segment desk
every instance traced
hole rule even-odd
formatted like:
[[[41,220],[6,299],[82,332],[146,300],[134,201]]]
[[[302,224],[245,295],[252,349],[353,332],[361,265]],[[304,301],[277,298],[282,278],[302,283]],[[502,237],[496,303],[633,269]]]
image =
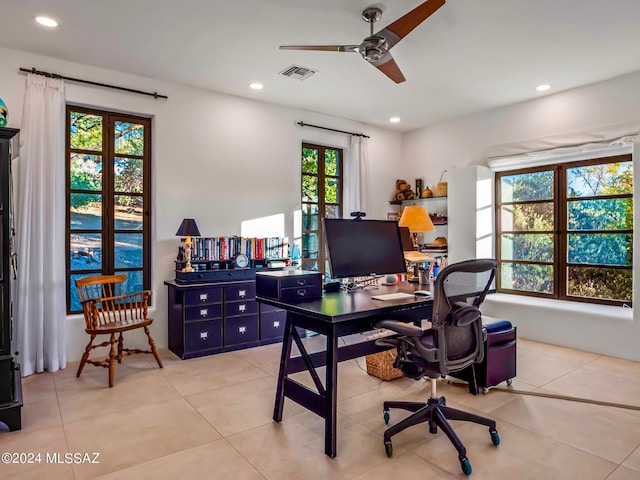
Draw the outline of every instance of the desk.
[[[384,319],[395,319],[410,322],[415,322],[432,317],[432,298],[417,297],[390,301],[372,300],[371,295],[399,292],[413,293],[420,286],[402,283],[397,286],[364,291],[327,293],[320,299],[301,303],[288,303],[264,297],[257,297],[257,301],[286,310],[287,314],[277,385],[273,419],[281,423],[285,396],[325,419],[325,453],[332,458],[336,456],[337,382],[337,363],[387,349],[374,344],[374,340],[338,347],[338,339],[344,336],[373,330],[377,321]],[[326,336],[326,347],[325,352],[307,353],[296,327],[309,330]],[[315,391],[290,378],[288,375],[305,370],[309,372],[316,387]],[[326,364],[326,377],[323,385],[316,369]],[[292,341],[300,351],[300,356],[291,357]]]

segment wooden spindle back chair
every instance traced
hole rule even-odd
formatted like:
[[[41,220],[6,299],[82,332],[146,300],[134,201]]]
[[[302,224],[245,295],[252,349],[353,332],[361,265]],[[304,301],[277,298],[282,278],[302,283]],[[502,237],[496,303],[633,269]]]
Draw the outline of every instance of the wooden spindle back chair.
[[[78,378],[86,363],[104,367],[109,369],[109,387],[113,387],[116,361],[120,364],[123,357],[138,353],[153,354],[161,369],[163,366],[153,339],[150,334],[149,327],[153,320],[147,317],[148,303],[151,294],[148,290],[128,294],[124,294],[124,284],[128,276],[122,274],[86,277],[76,280],[76,284],[83,309],[85,324],[85,330],[91,337],[81,360],[77,373]],[[148,339],[150,350],[132,349],[124,348],[123,332],[143,327]],[[106,346],[110,346],[109,358],[102,360],[90,360],[89,356],[92,349]],[[93,345],[96,335],[110,335],[110,339],[99,344]],[[116,354],[116,341],[118,345]]]

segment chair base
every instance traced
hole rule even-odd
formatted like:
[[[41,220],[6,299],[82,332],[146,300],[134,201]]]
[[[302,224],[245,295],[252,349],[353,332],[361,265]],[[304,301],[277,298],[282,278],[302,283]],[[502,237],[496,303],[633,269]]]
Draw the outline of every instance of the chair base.
[[[150,334],[148,327],[146,325],[144,328],[150,346],[150,350],[133,349],[124,348],[122,331],[117,340],[115,333],[111,333],[110,340],[97,345],[93,345],[96,335],[91,335],[91,339],[85,350],[77,371],[76,377],[80,377],[83,369],[86,363],[101,367],[108,368],[109,372],[109,387],[113,387],[115,375],[115,368],[116,362],[121,363],[122,358],[131,355],[140,353],[153,355],[160,368],[164,368],[153,339]],[[89,355],[92,349],[105,346],[110,346],[109,358],[101,360],[93,360],[89,359]],[[116,354],[116,341],[118,345]]]
[[[489,427],[492,443],[496,446],[500,444],[500,440],[494,420],[446,406],[445,396],[430,398],[425,402],[385,401],[383,405],[385,423],[389,422],[389,408],[396,408],[409,411],[413,413],[398,423],[387,429],[384,433],[384,441],[387,454],[391,458],[393,450],[391,443],[391,437],[411,426],[423,423],[429,423],[429,433],[436,434],[439,427],[447,436],[457,451],[463,473],[470,476],[471,466],[466,455],[466,449],[463,443],[454,430],[448,420],[458,420],[472,422]]]

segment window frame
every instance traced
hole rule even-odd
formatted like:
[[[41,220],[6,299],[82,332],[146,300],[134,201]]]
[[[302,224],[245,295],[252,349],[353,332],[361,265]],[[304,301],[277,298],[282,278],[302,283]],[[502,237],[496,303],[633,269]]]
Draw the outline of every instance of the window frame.
[[[342,217],[344,205],[344,149],[339,147],[329,146],[306,142],[302,142],[301,149],[301,171],[300,175],[301,183],[300,191],[301,197],[301,210],[302,218],[304,218],[304,205],[318,205],[318,229],[305,229],[303,221],[301,227],[301,265],[303,269],[307,269],[305,266],[305,260],[303,246],[303,239],[305,235],[317,232],[318,238],[318,255],[317,259],[318,271],[324,274],[330,273],[327,270],[328,253],[327,255],[326,242],[322,219],[325,218],[326,210],[327,205],[335,205]],[[317,175],[318,181],[318,202],[308,202],[303,200],[303,176],[313,175],[303,171],[302,163],[304,149],[318,150],[318,171]],[[337,152],[339,161],[337,175],[331,175],[327,176],[325,172],[325,151],[330,150]],[[326,202],[325,181],[327,177],[332,178],[338,178],[339,186],[337,193],[338,197],[336,204]]]
[[[509,294],[587,303],[622,306],[632,306],[632,301],[604,299],[593,297],[580,297],[567,294],[567,270],[573,266],[586,266],[582,264],[569,262],[568,255],[568,238],[577,231],[568,229],[568,207],[571,201],[602,200],[624,198],[633,199],[634,193],[602,195],[568,198],[567,187],[567,171],[572,168],[613,163],[631,162],[633,167],[632,154],[620,154],[567,162],[495,172],[495,224],[496,228],[495,243],[496,258],[498,263],[496,279],[496,292]],[[527,233],[552,233],[553,241],[553,262],[543,262],[502,259],[502,235],[506,233],[521,233],[516,231],[502,229],[502,206],[512,204],[528,204],[550,202],[548,200],[517,202],[502,202],[501,177],[540,172],[549,171],[554,172],[553,195],[553,207],[554,223],[552,231],[527,231]],[[504,263],[552,265],[553,269],[553,289],[551,294],[502,288],[502,267]],[[580,230],[579,233],[612,233],[634,235],[634,228],[614,230]],[[633,274],[633,262],[629,266],[606,265],[598,264],[588,265],[598,268],[629,270]]]
[[[152,168],[151,153],[152,123],[151,118],[142,116],[67,104],[66,109],[65,158],[65,242],[66,306],[67,314],[81,313],[83,310],[72,310],[72,289],[76,288],[72,276],[109,275],[117,273],[137,272],[142,271],[142,289],[151,291],[151,277],[152,191]],[[102,116],[102,151],[93,151],[71,148],[71,112]],[[75,152],[102,156],[102,190],[71,189],[71,157]],[[102,198],[101,225],[100,230],[71,229],[71,197],[73,193],[88,194],[100,194]],[[102,239],[102,252],[101,269],[71,269],[71,234],[100,234]],[[143,202],[142,219],[142,228],[138,230],[115,229],[115,199],[116,195],[123,195],[141,197]],[[142,159],[142,193],[115,191],[115,160],[120,157]],[[125,234],[133,232],[142,234],[142,267],[120,268],[115,266],[115,239],[117,234]],[[116,122],[141,124],[144,128],[142,155],[116,154],[114,128]]]

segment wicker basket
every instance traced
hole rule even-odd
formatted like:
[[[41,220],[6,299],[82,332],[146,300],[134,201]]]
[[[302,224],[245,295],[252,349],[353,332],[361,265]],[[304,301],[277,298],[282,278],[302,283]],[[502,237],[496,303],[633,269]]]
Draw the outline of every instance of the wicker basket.
[[[396,349],[391,349],[366,356],[366,365],[368,374],[386,381],[393,380],[402,377],[403,375],[400,369],[393,368],[393,363],[396,357]]]
[[[447,174],[447,170],[444,170],[442,174],[441,175],[439,182],[436,184],[434,192],[434,196],[437,197],[444,197],[448,195],[448,186],[447,182],[442,182],[442,179],[446,172]]]

